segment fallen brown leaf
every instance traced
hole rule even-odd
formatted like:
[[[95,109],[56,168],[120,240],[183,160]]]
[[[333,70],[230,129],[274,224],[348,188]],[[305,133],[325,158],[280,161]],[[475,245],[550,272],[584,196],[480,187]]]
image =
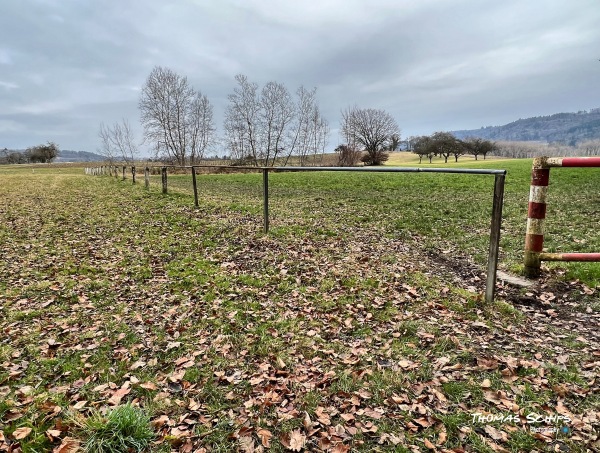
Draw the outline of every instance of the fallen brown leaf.
[[[53,449],[53,453],[76,453],[78,450],[79,452],[80,444],[79,440],[69,437],[67,437],[62,440],[61,444]]]
[[[27,437],[32,432],[32,428],[26,427],[22,427],[14,430],[13,434],[12,432],[13,437],[17,440],[21,440]]]

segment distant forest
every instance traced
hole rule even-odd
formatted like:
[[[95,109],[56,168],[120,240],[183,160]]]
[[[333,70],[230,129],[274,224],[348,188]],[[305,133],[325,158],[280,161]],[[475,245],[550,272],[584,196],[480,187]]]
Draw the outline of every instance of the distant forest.
[[[460,130],[451,132],[458,138],[475,137],[497,141],[534,141],[552,143],[563,145],[574,146],[586,141],[600,139],[600,107],[587,111],[580,111],[576,113],[560,113],[547,116],[541,116],[522,119],[500,126],[490,126],[472,130]]]

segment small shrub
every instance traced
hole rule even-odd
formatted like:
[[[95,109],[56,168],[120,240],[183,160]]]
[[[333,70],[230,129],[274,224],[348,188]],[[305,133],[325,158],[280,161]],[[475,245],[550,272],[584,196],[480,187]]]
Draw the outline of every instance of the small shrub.
[[[380,150],[375,152],[369,152],[363,156],[361,160],[365,165],[370,166],[374,166],[383,165],[389,158],[389,153]]]
[[[128,452],[143,452],[154,437],[154,433],[150,426],[150,419],[143,411],[128,404],[115,408],[105,416],[95,414],[85,420],[82,425],[83,433],[86,438],[84,446],[85,451],[91,453]]]

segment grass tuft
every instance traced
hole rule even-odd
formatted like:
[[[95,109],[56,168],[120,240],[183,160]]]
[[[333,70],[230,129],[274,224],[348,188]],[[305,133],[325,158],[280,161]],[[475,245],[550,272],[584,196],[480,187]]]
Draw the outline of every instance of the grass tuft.
[[[143,452],[155,436],[150,426],[150,418],[140,409],[127,404],[111,410],[106,416],[96,413],[85,420],[82,425],[83,436],[85,439],[84,448],[87,453]]]

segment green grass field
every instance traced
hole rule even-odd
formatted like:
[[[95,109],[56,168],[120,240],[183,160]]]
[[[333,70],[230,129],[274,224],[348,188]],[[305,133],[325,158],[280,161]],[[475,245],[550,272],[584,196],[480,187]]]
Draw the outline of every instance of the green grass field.
[[[199,175],[200,208],[194,210],[189,175],[169,176],[169,195],[160,194],[160,176],[153,176],[150,190],[115,178],[84,176],[81,168],[37,167],[0,167],[0,445],[0,451],[70,451],[76,445],[91,451],[117,451],[111,441],[143,446],[148,440],[147,419],[153,436],[148,451],[429,451],[529,451],[564,446],[575,452],[598,447],[599,395],[599,264],[552,264],[541,287],[520,293],[500,286],[498,302],[488,306],[482,302],[482,271],[487,253],[493,177],[415,174],[297,173],[271,175],[271,233],[263,235],[261,175]],[[552,169],[546,245],[550,251],[600,251],[597,223],[600,171]],[[479,161],[465,160],[451,166],[508,169],[500,267],[517,273],[521,267],[531,161]],[[555,416],[551,421],[527,424],[527,415]],[[512,419],[480,422],[476,413]],[[410,159],[397,165],[414,165]]]
[[[271,226],[276,232],[284,234],[289,229],[307,234],[323,230],[333,235],[342,234],[345,227],[372,229],[388,236],[416,240],[425,247],[463,256],[482,266],[487,262],[492,198],[494,180],[493,176],[435,174],[392,174],[336,173],[314,173],[271,174],[270,179],[270,200]],[[592,252],[600,250],[600,235],[596,233],[600,202],[600,172],[594,169],[553,169],[549,191],[545,246],[549,252]],[[446,164],[436,158],[430,167],[498,168],[507,170],[500,262],[500,267],[518,274],[522,271],[522,265],[531,169],[531,161],[500,159],[478,161],[462,157],[458,163]],[[205,176],[199,177],[200,197],[203,203],[219,204],[256,216],[256,227],[261,228],[262,202],[262,176],[258,174]],[[600,285],[600,263],[545,263],[546,267],[564,271],[568,280],[579,279],[592,286]],[[176,175],[169,178],[170,189],[181,193],[192,194],[191,176]],[[416,166],[419,160],[409,154],[395,153],[390,161],[390,166]],[[154,175],[152,184],[158,190],[161,178]]]

